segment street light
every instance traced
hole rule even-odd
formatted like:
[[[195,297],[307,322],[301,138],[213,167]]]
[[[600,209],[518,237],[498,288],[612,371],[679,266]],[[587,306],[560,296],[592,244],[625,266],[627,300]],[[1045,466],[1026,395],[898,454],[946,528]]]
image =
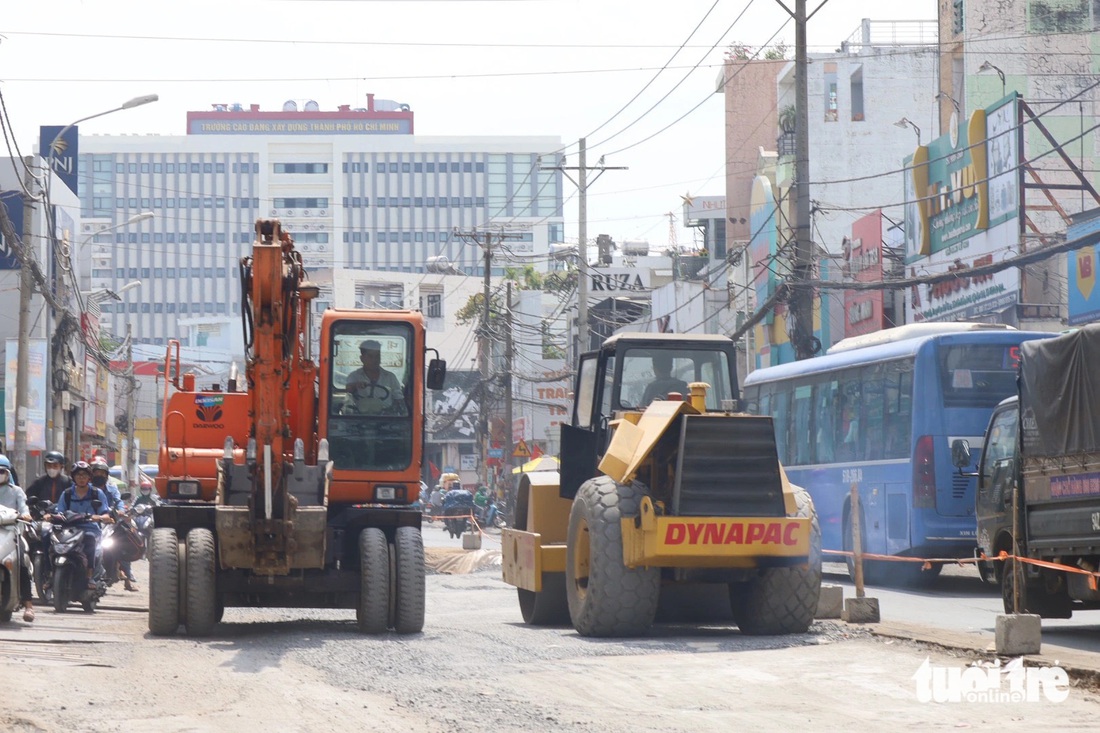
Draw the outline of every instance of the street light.
[[[950,101],[954,107],[956,113],[961,116],[961,109],[959,103],[950,95],[945,92],[941,91],[936,95],[935,99],[938,100],[942,99],[946,99]]]
[[[899,121],[893,123],[895,126],[903,129],[907,127],[911,127],[915,131],[919,147],[921,144],[921,131],[918,126],[906,117],[902,117]]]
[[[142,212],[131,217],[127,220],[116,224],[104,227],[94,232],[83,239],[80,244],[79,249],[82,249],[97,236],[112,231],[155,218],[154,212]]]
[[[70,129],[74,126],[86,121],[119,111],[126,110],[154,102],[159,101],[159,95],[155,94],[149,94],[136,97],[129,100],[118,107],[81,118],[69,124],[60,130],[51,142],[49,149],[51,158],[56,151],[56,145],[58,140]]]
[[[994,65],[987,60],[985,60],[981,66],[976,70],[980,73],[991,71],[995,71],[999,77],[1002,84],[1002,96],[1006,95],[1006,77],[1004,72],[998,67]]]
[[[14,430],[14,458],[21,475],[25,475],[27,454],[27,422],[26,415],[30,391],[26,375],[29,371],[30,329],[21,314],[17,349],[15,403],[16,424]],[[47,150],[41,152],[47,163],[47,170],[52,170],[58,149],[58,142],[65,133],[79,123],[115,112],[130,109],[157,101],[159,97],[156,93],[132,98],[118,107],[78,119],[62,128],[54,137]],[[25,274],[20,280],[20,313],[28,312],[33,288],[30,276]],[[50,176],[44,176],[42,203],[49,205],[49,194]],[[34,213],[29,197],[25,204],[28,213]],[[55,418],[62,402],[55,399]],[[54,359],[51,355],[49,362],[52,370]],[[24,274],[28,270],[24,264]]]

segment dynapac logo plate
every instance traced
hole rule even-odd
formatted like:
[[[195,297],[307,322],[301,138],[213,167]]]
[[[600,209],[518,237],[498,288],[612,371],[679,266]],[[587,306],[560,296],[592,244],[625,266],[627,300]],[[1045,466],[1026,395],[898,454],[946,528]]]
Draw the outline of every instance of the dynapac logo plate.
[[[731,545],[750,546],[778,546],[797,547],[803,539],[802,523],[796,520],[746,521],[714,520],[710,521],[670,521],[665,528],[663,539],[664,545],[713,546]]]

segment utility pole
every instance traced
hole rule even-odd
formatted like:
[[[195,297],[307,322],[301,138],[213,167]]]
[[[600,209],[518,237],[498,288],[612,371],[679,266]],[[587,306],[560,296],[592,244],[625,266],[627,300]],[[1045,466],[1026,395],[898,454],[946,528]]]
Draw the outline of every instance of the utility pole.
[[[123,470],[123,479],[128,487],[137,479],[136,465],[137,455],[134,446],[136,418],[135,420],[137,382],[134,373],[132,341],[132,324],[127,322],[127,329],[126,342],[127,346],[126,357],[126,368],[128,375],[128,388],[126,404],[126,423],[127,427],[126,444],[122,462]]]
[[[777,0],[795,22],[795,79],[796,137],[795,184],[796,191],[794,260],[792,264],[792,281],[796,284],[812,280],[814,256],[811,232],[809,182],[810,174],[809,157],[808,72],[807,47],[807,23],[829,0],[823,0],[812,13],[807,14],[806,0],[795,0],[794,12]],[[791,339],[798,360],[810,358],[820,350],[820,343],[813,335],[813,292],[806,288],[794,287],[789,298],[789,311],[793,321]]]
[[[491,296],[490,292],[493,238],[496,236],[498,244],[507,239],[518,239],[518,233],[479,231],[462,232],[457,230],[453,233],[467,242],[472,242],[484,249],[483,308],[482,319],[478,329],[479,345],[478,357],[481,389],[479,425],[479,454],[484,480],[488,484],[489,474],[487,461],[490,444],[489,413],[488,405],[491,349],[491,330],[490,326],[491,308]],[[511,429],[508,425],[509,436]]]
[[[513,364],[513,328],[512,305],[512,284],[509,280],[506,289],[505,324],[505,366],[504,381],[505,419],[506,424],[502,455],[502,466],[506,480],[510,478],[511,460],[514,449],[512,425],[514,421],[513,412],[512,378]]]
[[[628,170],[626,166],[606,166],[602,155],[596,165],[590,168],[587,164],[586,138],[580,138],[579,143],[579,164],[575,166],[556,165],[552,166],[540,166],[540,170],[556,170],[561,172],[578,187],[578,311],[575,337],[572,341],[573,361],[582,353],[590,349],[590,334],[588,320],[587,200],[587,190],[590,183],[586,174],[590,169],[597,172],[591,183],[594,183],[605,170]],[[574,180],[567,171],[576,171],[578,179]]]
[[[21,481],[28,483],[27,464],[28,441],[27,436],[29,413],[29,390],[28,379],[29,365],[30,311],[34,285],[32,271],[34,259],[33,246],[35,205],[31,194],[35,181],[32,171],[33,157],[24,157],[25,181],[24,204],[19,295],[17,363],[15,393],[14,466]]]

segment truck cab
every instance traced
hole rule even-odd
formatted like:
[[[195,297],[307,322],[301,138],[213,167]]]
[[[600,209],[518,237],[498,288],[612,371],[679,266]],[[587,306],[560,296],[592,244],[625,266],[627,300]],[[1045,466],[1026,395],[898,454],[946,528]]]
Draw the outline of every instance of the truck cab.
[[[1019,435],[1018,431],[1019,417],[1018,397],[1014,396],[1002,401],[994,410],[988,426],[977,466],[977,487],[975,505],[978,551],[986,557],[995,558],[1002,552],[1012,553],[1012,494],[1018,460]],[[999,584],[1004,563],[983,561],[979,566],[983,577],[988,582]],[[967,443],[964,466],[972,465],[969,455],[970,447]]]

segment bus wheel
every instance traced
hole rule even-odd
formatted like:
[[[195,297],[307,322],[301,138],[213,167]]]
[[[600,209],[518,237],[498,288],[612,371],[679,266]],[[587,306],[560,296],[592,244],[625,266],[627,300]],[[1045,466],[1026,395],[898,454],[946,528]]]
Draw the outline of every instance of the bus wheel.
[[[1044,618],[1070,618],[1072,614],[1072,604],[1063,579],[1059,578],[1054,590],[1048,589],[1043,576],[1037,579],[1027,579],[1025,569],[1021,568],[1019,573],[1023,578],[1023,587],[1021,595],[1020,613],[1036,614]],[[1005,561],[1002,573],[1001,589],[1004,609],[1007,614],[1015,613],[1014,606],[1014,591],[1016,575],[1015,568],[1016,560],[1010,559]]]

